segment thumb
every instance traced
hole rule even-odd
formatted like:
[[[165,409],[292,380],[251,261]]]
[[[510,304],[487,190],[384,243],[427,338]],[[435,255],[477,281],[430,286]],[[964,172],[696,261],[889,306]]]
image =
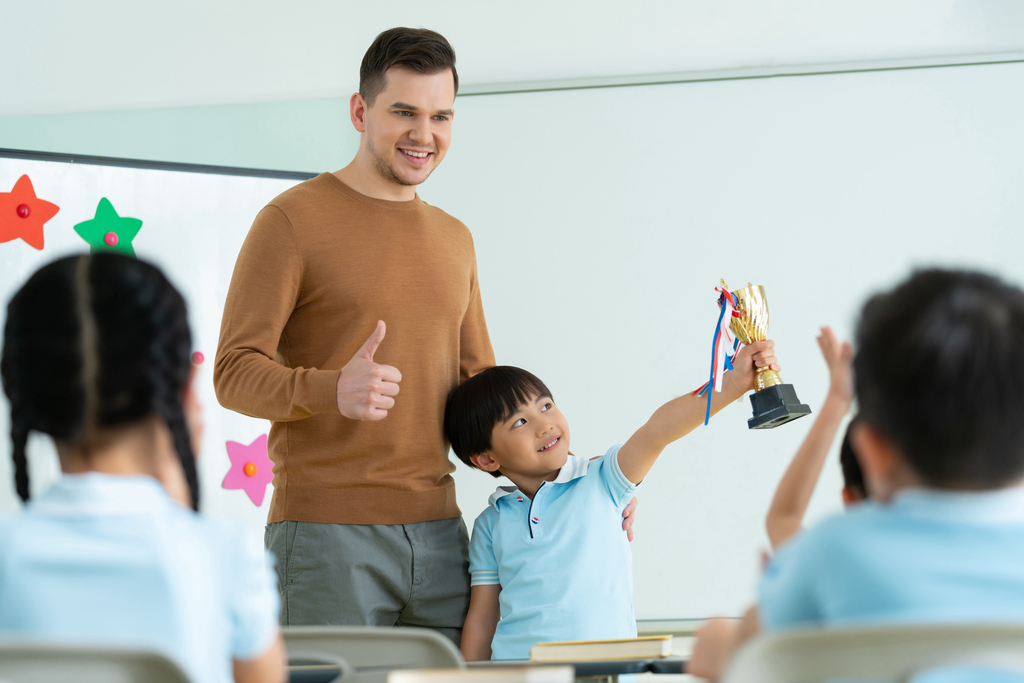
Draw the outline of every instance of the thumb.
[[[377,324],[376,328],[359,350],[355,354],[356,357],[363,357],[372,361],[375,353],[385,336],[386,328],[384,321],[380,320]]]

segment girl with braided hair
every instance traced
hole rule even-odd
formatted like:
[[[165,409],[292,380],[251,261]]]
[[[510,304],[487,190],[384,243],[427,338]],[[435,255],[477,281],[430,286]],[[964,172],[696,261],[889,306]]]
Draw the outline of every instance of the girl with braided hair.
[[[0,521],[0,634],[156,649],[171,657],[197,682],[276,682],[284,679],[284,653],[277,624],[278,597],[263,549],[247,540],[241,527],[200,517],[195,455],[201,430],[200,411],[192,385],[191,340],[183,298],[156,267],[125,256],[105,253],[62,258],[38,270],[11,300],[5,325],[0,374],[10,404],[15,486],[25,510]],[[32,498],[25,446],[32,431],[50,436],[55,443],[64,476],[40,496]]]

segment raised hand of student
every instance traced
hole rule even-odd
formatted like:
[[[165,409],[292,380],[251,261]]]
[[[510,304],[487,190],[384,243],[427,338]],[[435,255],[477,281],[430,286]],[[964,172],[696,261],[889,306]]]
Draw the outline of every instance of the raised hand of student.
[[[830,388],[811,428],[779,483],[766,518],[766,529],[773,548],[777,548],[800,531],[803,519],[834,438],[844,417],[849,410],[854,395],[852,367],[853,349],[848,342],[839,343],[830,327],[822,327],[817,340],[830,373]]]
[[[853,349],[849,342],[839,342],[830,328],[826,326],[821,328],[817,341],[829,370],[830,378],[829,396],[844,403],[847,409],[852,402],[854,395],[853,374],[852,367]]]
[[[350,419],[374,421],[384,419],[395,404],[394,397],[398,395],[401,373],[393,366],[377,364],[374,360],[374,355],[386,335],[386,327],[384,321],[378,321],[376,329],[352,358],[342,369],[337,384],[337,402],[340,413]]]

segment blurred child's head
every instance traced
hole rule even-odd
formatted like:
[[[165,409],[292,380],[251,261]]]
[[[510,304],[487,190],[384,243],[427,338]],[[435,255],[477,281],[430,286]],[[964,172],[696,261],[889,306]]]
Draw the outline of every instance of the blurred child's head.
[[[967,271],[921,270],[889,292],[874,296],[864,307],[858,327],[854,371],[861,422],[853,431],[853,440],[871,495],[885,501],[897,488],[916,484],[937,488],[971,490],[998,488],[1020,482],[1024,471],[1024,292],[988,275]]]
[[[848,425],[840,449],[840,461],[844,482],[842,494],[844,504],[850,506],[865,500],[868,496],[861,469],[851,443],[851,434],[859,419],[855,416]]]
[[[192,419],[198,412],[191,389],[191,343],[184,300],[156,267],[129,257],[108,253],[62,258],[38,270],[14,296],[8,305],[0,373],[10,404],[15,482],[18,495],[27,502],[29,495],[29,480],[25,449],[31,430],[52,436],[63,456],[69,450],[88,460],[91,453],[106,446],[128,432],[148,428],[157,443],[167,446],[144,456],[153,459],[153,470],[163,467],[164,460],[155,462],[167,452],[176,451],[171,457],[179,481],[193,507],[198,508],[198,487],[193,448],[186,419],[186,403]]]
[[[550,391],[536,376],[522,369],[510,366],[497,366],[486,369],[455,388],[448,397],[444,419],[445,434],[457,456],[466,464],[488,472],[495,476],[543,476],[562,467],[568,459],[569,431],[566,420],[555,405]]]

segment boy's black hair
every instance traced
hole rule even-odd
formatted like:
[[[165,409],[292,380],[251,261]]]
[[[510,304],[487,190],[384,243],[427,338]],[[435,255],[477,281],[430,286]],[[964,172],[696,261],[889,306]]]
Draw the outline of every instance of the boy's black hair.
[[[156,413],[169,427],[190,490],[193,508],[198,510],[199,494],[195,462],[182,404],[182,390],[189,377],[191,342],[184,300],[157,267],[113,252],[61,258],[36,271],[8,304],[0,369],[3,387],[10,401],[14,472],[17,493],[24,502],[29,499],[29,481],[25,449],[30,431],[46,433],[56,440],[88,449],[98,430],[129,424]]]
[[[845,487],[852,493],[860,498],[867,498],[868,496],[861,468],[853,450],[850,437],[852,431],[860,417],[854,417],[849,423],[840,446],[840,461]]]
[[[857,351],[854,363],[856,390],[861,418],[892,440],[904,458],[927,486],[957,489],[986,489],[1011,484],[1024,474],[1024,292],[988,275],[969,271],[922,270],[889,292],[874,296],[863,308],[857,331]]]
[[[471,456],[487,452],[491,447],[491,436],[493,428],[506,420],[522,406],[541,397],[552,397],[551,393],[541,380],[528,371],[512,366],[493,366],[470,378],[452,390],[447,399],[444,417],[444,434],[458,458],[471,467],[476,467],[471,460]],[[499,471],[489,473],[496,477],[502,476]]]

